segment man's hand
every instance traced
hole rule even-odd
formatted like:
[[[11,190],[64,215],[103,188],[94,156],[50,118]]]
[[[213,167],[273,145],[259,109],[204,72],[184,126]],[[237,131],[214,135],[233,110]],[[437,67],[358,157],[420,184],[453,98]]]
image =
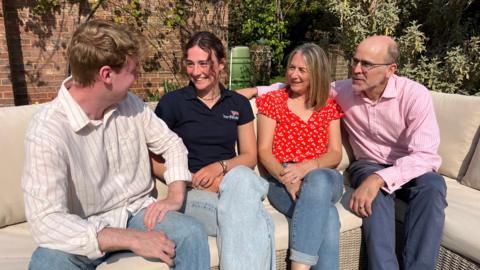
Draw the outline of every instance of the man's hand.
[[[137,255],[148,258],[160,259],[171,267],[174,266],[175,247],[175,243],[166,236],[164,232],[158,231],[141,231],[133,229],[124,229],[107,227],[98,232],[97,237],[99,247],[101,251],[105,252],[123,250],[129,250]]]
[[[356,188],[352,194],[349,204],[350,209],[356,214],[361,217],[369,217],[372,213],[372,203],[378,193],[380,188],[384,186],[384,180],[380,176],[376,174],[372,174],[365,179],[360,186]]]
[[[157,223],[161,223],[168,211],[175,211],[179,210],[182,206],[184,201],[185,195],[185,189],[186,185],[185,181],[176,181],[169,184],[167,197],[163,200],[159,200],[149,205],[145,211],[144,220],[144,225],[147,230],[153,230]]]
[[[147,258],[152,258],[159,259],[164,262],[171,267],[175,266],[174,265],[175,247],[175,243],[166,236],[164,232],[158,231],[148,231],[144,232],[138,231],[133,239],[131,247],[131,251],[137,255]]]
[[[192,185],[194,188],[205,189],[209,188],[215,181],[218,177],[223,176],[223,169],[219,162],[214,162],[202,168],[198,171],[196,173],[192,174]]]

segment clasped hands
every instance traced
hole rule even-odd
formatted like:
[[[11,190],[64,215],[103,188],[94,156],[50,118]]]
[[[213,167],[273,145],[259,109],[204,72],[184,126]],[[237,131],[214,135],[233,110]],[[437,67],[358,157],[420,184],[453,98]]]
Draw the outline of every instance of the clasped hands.
[[[279,173],[279,180],[286,188],[288,192],[294,201],[298,198],[300,191],[303,179],[308,172],[305,163],[291,163],[286,165]]]

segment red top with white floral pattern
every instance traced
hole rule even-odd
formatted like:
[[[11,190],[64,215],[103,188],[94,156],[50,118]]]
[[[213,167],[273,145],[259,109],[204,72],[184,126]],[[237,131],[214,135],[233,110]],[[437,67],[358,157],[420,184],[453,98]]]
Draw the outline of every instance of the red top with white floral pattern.
[[[292,112],[287,105],[288,95],[287,88],[273,91],[258,97],[256,101],[258,112],[276,121],[272,149],[274,155],[280,163],[289,162],[297,163],[306,160],[317,158],[327,151],[329,128],[329,123],[333,120],[342,118],[344,114],[339,105],[330,97],[325,106],[313,112],[307,122],[303,121],[300,117]]]

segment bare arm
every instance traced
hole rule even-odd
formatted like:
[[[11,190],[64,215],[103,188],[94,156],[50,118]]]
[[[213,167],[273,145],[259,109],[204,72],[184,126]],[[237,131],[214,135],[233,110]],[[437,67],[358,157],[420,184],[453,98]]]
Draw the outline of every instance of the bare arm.
[[[287,168],[284,169],[285,179],[293,183],[301,180],[311,171],[318,168],[334,168],[340,163],[342,155],[341,133],[340,128],[340,120],[338,119],[330,122],[329,127],[329,135],[328,139],[327,152],[323,154],[319,157],[315,159],[306,160],[302,162],[294,164],[290,164]]]
[[[257,149],[254,132],[253,121],[249,121],[251,122],[238,126],[238,144],[239,154],[235,157],[225,161],[226,169],[227,171],[239,165],[243,165],[253,169],[257,163]],[[223,168],[219,162],[215,162],[202,168],[192,176],[192,184],[195,186],[199,186],[210,191],[217,192],[219,184],[223,178]]]
[[[272,146],[276,121],[264,115],[260,114],[258,116],[258,136],[259,158],[262,164],[272,176],[285,186],[293,200],[295,200],[298,196],[302,182],[297,182],[293,183],[285,180],[284,169],[281,163],[275,157],[272,152]]]

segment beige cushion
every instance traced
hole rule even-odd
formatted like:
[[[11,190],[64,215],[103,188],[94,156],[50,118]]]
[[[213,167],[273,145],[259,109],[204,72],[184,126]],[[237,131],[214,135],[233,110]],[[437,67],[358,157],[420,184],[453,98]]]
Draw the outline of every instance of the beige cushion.
[[[480,190],[480,140],[476,148],[475,152],[471,160],[467,171],[465,175],[461,180],[461,183],[467,186]]]
[[[446,215],[445,225],[442,238],[442,245],[447,248],[460,254],[480,264],[480,192],[474,189],[465,186],[459,183],[455,180],[446,178],[447,188],[447,198],[448,206],[445,211]]]
[[[21,223],[19,224],[5,227],[0,230],[0,269],[19,270],[28,268],[28,264],[31,256],[36,247],[36,244],[31,236],[27,223]]]
[[[468,96],[431,92],[441,135],[441,142],[439,152],[442,158],[442,164],[439,171],[442,174],[455,179],[460,179],[465,173],[479,137],[475,138],[480,124],[480,97]]]
[[[0,194],[0,227],[25,221],[23,198],[23,194],[21,188],[21,178],[23,170],[24,158],[24,140],[26,130],[32,116],[42,105],[31,105],[29,106],[8,107],[0,108],[0,120],[2,132],[0,132],[0,174],[1,183]]]

